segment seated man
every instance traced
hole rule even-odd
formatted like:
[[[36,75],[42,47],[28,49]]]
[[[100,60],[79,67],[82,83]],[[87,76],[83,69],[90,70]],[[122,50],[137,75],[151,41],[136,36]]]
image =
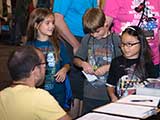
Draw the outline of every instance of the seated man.
[[[70,118],[63,110],[58,104],[56,101],[48,92],[41,89],[35,87],[42,84],[44,80],[45,74],[45,59],[42,52],[39,50],[35,48],[31,47],[22,47],[24,48],[19,48],[12,53],[8,61],[8,68],[11,76],[13,80],[10,86],[0,91],[0,112],[1,120],[58,120],[69,120]]]

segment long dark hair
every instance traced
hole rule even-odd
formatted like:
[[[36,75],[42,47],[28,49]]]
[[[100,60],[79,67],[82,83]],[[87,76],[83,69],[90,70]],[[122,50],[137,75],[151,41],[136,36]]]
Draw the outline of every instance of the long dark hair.
[[[54,16],[52,12],[49,10],[45,8],[38,8],[34,10],[33,10],[31,14],[30,15],[28,24],[27,29],[27,41],[32,41],[37,39],[37,29],[35,28],[35,24],[39,24],[41,22],[50,15],[53,15]],[[60,55],[60,49],[59,44],[56,33],[56,29],[53,33],[53,34],[50,38],[51,41],[54,47],[56,61],[59,59]]]
[[[135,73],[141,80],[145,80],[147,76],[146,69],[145,67],[146,63],[150,63],[152,61],[151,56],[151,51],[150,46],[149,46],[144,34],[141,28],[137,26],[130,26],[126,28],[122,33],[122,36],[125,32],[126,33],[132,36],[137,37],[137,39],[140,43],[140,49],[139,53],[138,62],[136,65],[135,69]]]

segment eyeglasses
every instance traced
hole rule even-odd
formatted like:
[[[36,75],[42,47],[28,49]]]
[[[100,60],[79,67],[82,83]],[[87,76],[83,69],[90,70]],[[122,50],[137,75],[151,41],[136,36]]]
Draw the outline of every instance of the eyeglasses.
[[[122,41],[120,47],[125,47],[123,46],[131,47],[135,45],[140,43],[141,42],[131,43],[124,43]]]
[[[42,62],[42,63],[35,64],[32,70],[33,71],[34,70],[36,66],[41,66],[42,65],[46,66],[46,62]]]

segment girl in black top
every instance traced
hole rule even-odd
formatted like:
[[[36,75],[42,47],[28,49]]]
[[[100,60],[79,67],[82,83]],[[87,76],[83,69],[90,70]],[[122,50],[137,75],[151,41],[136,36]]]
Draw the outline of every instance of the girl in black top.
[[[134,94],[136,86],[143,85],[146,78],[154,78],[158,77],[158,73],[155,69],[151,59],[150,49],[147,43],[147,41],[144,35],[142,30],[139,27],[135,26],[129,26],[122,32],[121,39],[121,43],[120,47],[123,53],[123,55],[112,60],[111,66],[109,72],[109,76],[107,82],[107,89],[112,102],[116,101],[118,98],[119,97],[125,96],[130,94]]]

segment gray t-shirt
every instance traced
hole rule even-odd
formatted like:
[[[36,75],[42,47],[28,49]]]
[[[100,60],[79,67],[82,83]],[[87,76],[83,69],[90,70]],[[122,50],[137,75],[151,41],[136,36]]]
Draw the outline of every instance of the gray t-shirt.
[[[88,34],[82,39],[81,44],[75,56],[83,60],[88,62],[96,69],[101,66],[108,64],[110,64],[112,59],[117,56],[121,56],[121,52],[119,48],[120,38],[118,35],[111,33],[113,34],[108,35],[106,38],[100,39],[99,40],[95,38]],[[98,76],[97,75],[98,79],[92,82],[85,80],[84,85],[84,97],[101,100],[107,100],[108,98],[108,96],[105,84],[107,79],[108,73],[108,72],[102,76]]]

